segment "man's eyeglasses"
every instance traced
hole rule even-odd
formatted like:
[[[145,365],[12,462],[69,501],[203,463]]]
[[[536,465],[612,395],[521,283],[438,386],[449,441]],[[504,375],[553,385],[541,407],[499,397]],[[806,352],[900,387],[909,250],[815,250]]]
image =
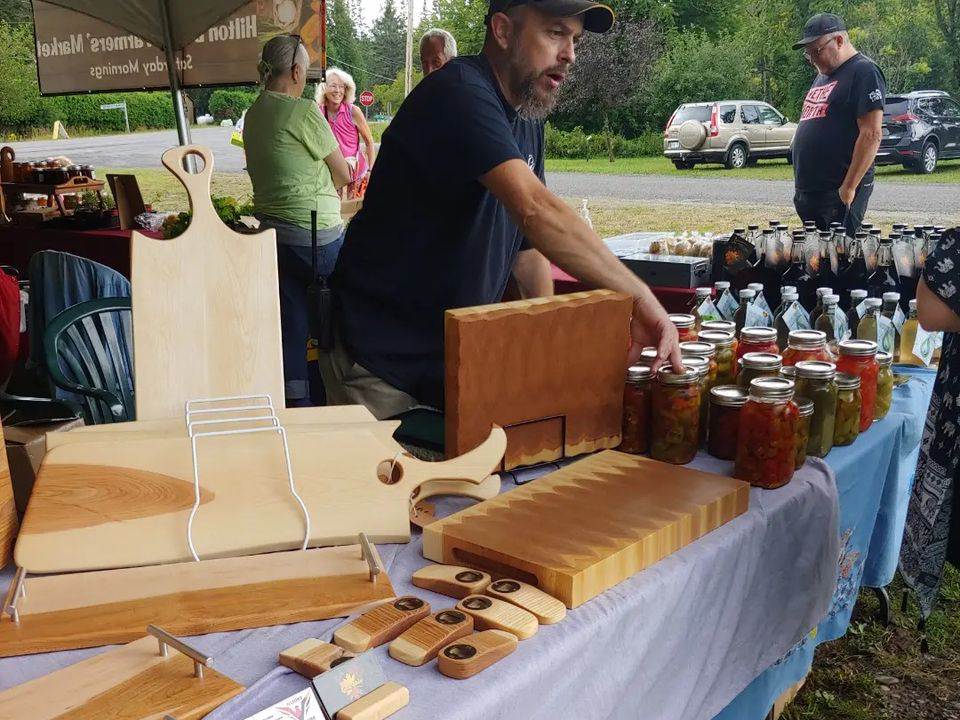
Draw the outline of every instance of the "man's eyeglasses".
[[[811,51],[808,47],[803,50],[803,54],[809,61],[819,57],[823,50],[833,42],[839,35],[832,35],[827,41],[822,43]]]

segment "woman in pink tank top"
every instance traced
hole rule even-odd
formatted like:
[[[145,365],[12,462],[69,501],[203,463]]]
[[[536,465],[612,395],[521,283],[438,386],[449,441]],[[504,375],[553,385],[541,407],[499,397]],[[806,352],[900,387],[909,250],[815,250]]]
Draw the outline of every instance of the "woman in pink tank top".
[[[368,125],[361,110],[355,106],[356,85],[352,77],[344,71],[336,68],[331,68],[326,71],[326,82],[317,87],[317,101],[323,115],[328,121],[339,144],[340,148],[352,171],[352,180],[345,190],[345,197],[350,199],[362,197],[366,187],[366,181],[375,159],[375,145]]]

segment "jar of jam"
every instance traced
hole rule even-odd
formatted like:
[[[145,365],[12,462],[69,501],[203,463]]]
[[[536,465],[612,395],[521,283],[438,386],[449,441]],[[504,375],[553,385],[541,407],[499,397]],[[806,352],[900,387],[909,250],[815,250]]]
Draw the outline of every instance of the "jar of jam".
[[[888,413],[891,408],[894,384],[894,375],[892,366],[893,362],[893,354],[885,352],[878,352],[877,356],[878,366],[877,395],[875,415],[876,420],[883,419]]]
[[[712,456],[724,460],[734,460],[736,456],[740,417],[740,413],[748,398],[747,392],[741,388],[731,385],[721,385],[713,388],[710,392],[710,399],[708,445],[708,451]]]
[[[860,434],[861,399],[861,382],[858,376],[842,372],[837,374],[836,379],[838,390],[837,409],[835,422],[834,441],[834,446],[846,446],[852,444]]]
[[[790,332],[788,338],[788,346],[783,355],[784,365],[795,365],[801,361],[816,361],[833,362],[834,358],[827,348],[827,341],[826,332],[815,330],[796,330]]]
[[[811,421],[814,411],[814,405],[812,401],[804,398],[798,398],[796,402],[798,409],[798,428],[795,447],[796,453],[794,468],[796,470],[800,468],[805,463],[807,456],[807,449],[809,442],[809,438]]]
[[[650,367],[643,365],[629,367],[624,392],[624,398],[621,443],[618,449],[624,453],[643,454],[649,451],[649,426],[651,385],[652,373]]]
[[[714,320],[712,321],[706,321],[701,323],[701,330],[721,331],[730,333],[734,337],[733,350],[734,356],[736,356],[739,343],[737,339],[737,335],[735,322],[722,320]]]
[[[796,381],[795,390],[797,397],[813,401],[814,409],[810,425],[809,443],[807,449],[807,454],[814,457],[822,458],[826,456],[834,445],[835,421],[838,391],[835,381],[836,367],[833,363],[821,361],[801,361],[795,365]]]
[[[747,390],[753,380],[759,377],[777,377],[782,367],[782,358],[779,354],[764,352],[752,352],[747,354],[739,360],[740,370],[737,380],[738,386]]]
[[[749,398],[741,412],[737,452],[733,476],[758,487],[770,489],[784,486],[792,479],[796,456],[796,441],[799,409],[793,401],[794,383],[781,378],[765,377],[753,380],[749,389]]]
[[[678,330],[679,338],[680,342],[697,341],[696,316],[688,314],[668,314],[670,320]]]
[[[652,390],[650,449],[652,459],[675,464],[686,464],[694,459],[699,445],[700,381],[699,371],[685,366],[682,372],[676,372],[669,366],[660,368]]]
[[[738,360],[748,353],[755,352],[759,352],[775,354],[779,354],[779,348],[777,344],[777,333],[775,328],[761,327],[746,327],[741,330],[740,336],[740,340],[736,356]]]
[[[699,334],[699,341],[713,345],[716,350],[715,361],[717,365],[716,385],[734,384],[736,376],[734,352],[735,340],[733,333],[717,330],[702,330]]]
[[[701,357],[709,361],[710,369],[708,380],[708,390],[714,386],[717,382],[718,366],[716,358],[717,354],[717,350],[716,346],[708,342],[694,341],[680,342],[681,357],[686,358]]]
[[[839,345],[840,357],[836,368],[841,372],[857,375],[860,379],[861,405],[860,432],[864,432],[868,429],[875,418],[879,367],[876,357],[877,351],[877,343],[869,340],[851,340],[842,341]]]

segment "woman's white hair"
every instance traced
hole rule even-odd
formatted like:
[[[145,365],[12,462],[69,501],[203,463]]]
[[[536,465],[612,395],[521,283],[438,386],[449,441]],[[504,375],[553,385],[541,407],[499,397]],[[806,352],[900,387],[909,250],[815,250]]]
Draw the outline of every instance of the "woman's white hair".
[[[346,88],[344,97],[344,101],[348,106],[354,104],[356,97],[356,84],[352,76],[344,70],[334,67],[326,70],[326,76],[328,80],[332,77],[337,77],[343,82]],[[318,83],[315,95],[315,99],[318,103],[322,103],[325,97],[327,82],[322,83]]]

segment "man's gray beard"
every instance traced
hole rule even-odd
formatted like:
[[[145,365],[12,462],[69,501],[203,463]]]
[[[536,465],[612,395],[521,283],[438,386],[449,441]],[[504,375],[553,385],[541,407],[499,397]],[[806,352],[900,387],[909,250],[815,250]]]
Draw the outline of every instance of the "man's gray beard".
[[[557,103],[557,92],[545,96],[538,93],[536,87],[538,77],[534,76],[525,79],[521,85],[518,94],[520,105],[517,112],[524,120],[543,120],[552,112]]]

